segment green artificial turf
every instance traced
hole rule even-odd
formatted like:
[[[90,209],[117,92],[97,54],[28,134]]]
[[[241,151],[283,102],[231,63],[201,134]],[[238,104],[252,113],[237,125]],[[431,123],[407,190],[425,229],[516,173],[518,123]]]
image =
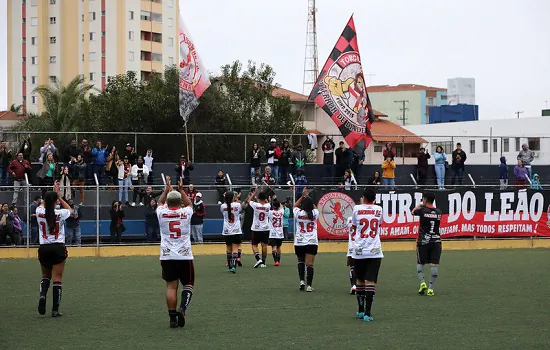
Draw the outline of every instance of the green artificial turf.
[[[375,321],[370,323],[355,320],[356,298],[349,295],[348,270],[344,254],[318,254],[315,266],[314,293],[299,292],[295,256],[283,255],[281,267],[273,267],[270,257],[267,269],[252,269],[253,257],[244,255],[244,265],[235,276],[225,272],[225,256],[200,256],[196,258],[196,286],[184,329],[169,329],[165,300],[165,286],[160,277],[160,263],[153,257],[109,258],[68,258],[63,284],[62,317],[39,316],[36,310],[40,272],[38,260],[0,260],[0,267],[0,349],[343,349],[517,349],[550,348],[550,250],[528,250],[444,251],[434,297],[419,296],[414,252],[388,252],[382,264],[373,310]],[[48,297],[48,311],[51,306],[51,287]]]

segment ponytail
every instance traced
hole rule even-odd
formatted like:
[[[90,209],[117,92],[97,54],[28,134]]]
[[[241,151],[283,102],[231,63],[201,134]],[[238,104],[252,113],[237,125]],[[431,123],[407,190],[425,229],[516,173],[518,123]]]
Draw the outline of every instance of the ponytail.
[[[44,200],[45,204],[45,216],[48,229],[48,232],[52,233],[56,231],[56,218],[55,209],[58,198],[58,193],[51,191],[46,193]]]
[[[232,210],[231,205],[233,201],[234,197],[234,192],[230,191],[229,191],[225,193],[224,197],[225,203],[227,206],[226,210],[228,211],[228,218],[229,222],[235,221],[234,220],[234,214]]]
[[[301,206],[303,211],[304,210],[307,214],[307,216],[309,220],[314,221],[313,209],[314,209],[313,201],[310,197],[306,197],[302,199],[302,201]]]

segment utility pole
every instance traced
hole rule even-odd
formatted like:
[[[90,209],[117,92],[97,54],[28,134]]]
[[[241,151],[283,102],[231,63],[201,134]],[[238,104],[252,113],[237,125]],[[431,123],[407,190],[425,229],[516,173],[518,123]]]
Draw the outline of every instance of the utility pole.
[[[409,100],[399,100],[397,101],[393,101],[396,103],[402,104],[402,108],[400,108],[400,111],[402,111],[402,118],[398,118],[398,120],[401,120],[403,125],[404,125],[405,127],[407,118],[406,115],[406,111],[407,111],[410,109],[406,107],[406,103],[409,103]]]
[[[372,83],[372,77],[377,75],[375,74],[370,73],[368,74],[364,74],[364,75],[368,80],[368,85],[370,86]]]
[[[517,114],[517,118],[519,119],[520,118],[520,114],[521,114],[525,113],[522,111],[518,111],[514,113]]]

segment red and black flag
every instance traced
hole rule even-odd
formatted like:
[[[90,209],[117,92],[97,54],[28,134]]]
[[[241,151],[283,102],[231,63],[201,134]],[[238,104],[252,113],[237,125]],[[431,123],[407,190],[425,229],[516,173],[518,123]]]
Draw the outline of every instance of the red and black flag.
[[[331,117],[338,127],[349,146],[353,148],[361,156],[372,140],[370,129],[374,119],[374,115],[368,94],[363,73],[354,21],[352,16],[346,26],[324,66],[313,88],[310,98]]]

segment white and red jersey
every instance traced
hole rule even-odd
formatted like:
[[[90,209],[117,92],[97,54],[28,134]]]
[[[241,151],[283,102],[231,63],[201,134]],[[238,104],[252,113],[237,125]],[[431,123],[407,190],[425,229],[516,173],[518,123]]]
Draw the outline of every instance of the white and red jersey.
[[[223,228],[222,235],[226,236],[229,235],[235,235],[242,234],[241,223],[241,215],[242,208],[241,204],[237,202],[233,202],[231,205],[231,211],[233,214],[232,220],[229,219],[229,213],[227,209],[227,204],[223,203],[220,207],[220,210],[223,216]]]
[[[306,212],[298,208],[294,208],[293,210],[295,225],[294,245],[297,246],[314,245],[318,245],[317,221],[319,216],[319,211],[316,209],[313,210],[313,220],[310,220]]]
[[[253,217],[253,222],[251,228],[252,231],[258,232],[265,231],[269,231],[270,227],[268,217],[269,212],[271,209],[270,203],[265,203],[263,204],[258,202],[250,201],[249,205],[250,205],[254,212]]]
[[[70,211],[66,209],[55,209],[56,221],[56,226],[54,232],[50,232],[46,218],[46,210],[44,206],[39,206],[36,210],[36,215],[39,228],[39,241],[40,245],[46,244],[61,243],[65,243],[65,220],[70,217]]]
[[[353,243],[353,239],[354,231],[352,223],[352,218],[350,215],[347,220],[348,240],[348,250],[347,255],[348,257],[352,256]]]
[[[382,207],[374,204],[362,204],[354,206],[352,217],[352,228],[353,232],[352,241],[352,253],[351,255],[353,259],[378,258],[383,258],[382,248],[379,233],[379,227],[382,222]]]
[[[193,214],[193,210],[192,206],[171,209],[166,205],[158,207],[156,211],[159,223],[161,239],[160,248],[160,260],[193,260],[190,235],[190,228],[191,218]]]
[[[284,239],[283,225],[284,209],[280,209],[278,210],[270,210],[268,214],[270,225],[270,231],[269,238],[276,239]]]

